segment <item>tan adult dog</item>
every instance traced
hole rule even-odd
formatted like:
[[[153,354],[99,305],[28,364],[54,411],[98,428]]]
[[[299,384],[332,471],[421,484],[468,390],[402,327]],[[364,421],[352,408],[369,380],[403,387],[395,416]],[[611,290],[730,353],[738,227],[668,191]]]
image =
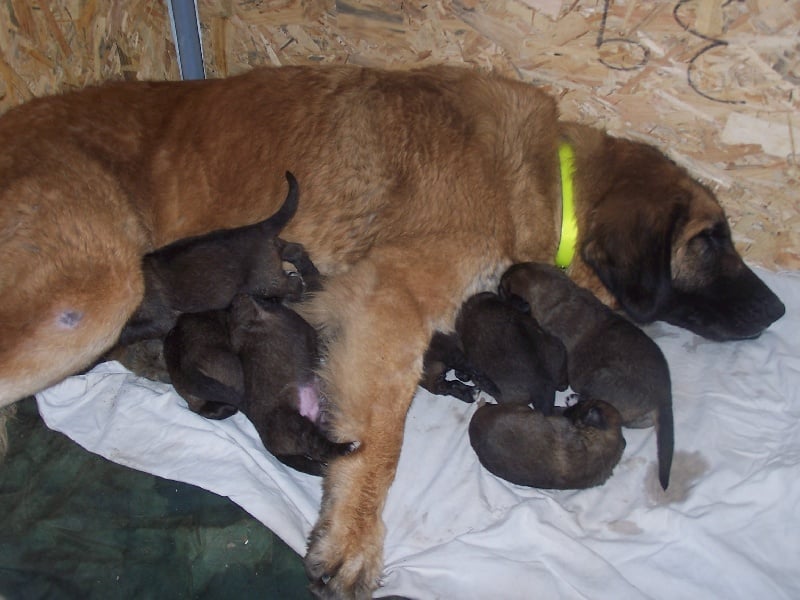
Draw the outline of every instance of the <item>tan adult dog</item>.
[[[273,213],[284,198],[284,172],[291,169],[300,183],[302,201],[284,237],[304,245],[328,282],[308,311],[328,335],[327,392],[338,408],[333,425],[341,441],[359,440],[359,449],[333,463],[326,477],[320,517],[311,534],[305,564],[315,592],[326,597],[367,597],[380,582],[384,531],[380,514],[397,465],[406,412],[420,377],[423,354],[434,329],[449,330],[461,303],[478,290],[495,289],[500,275],[514,261],[551,261],[559,240],[561,199],[557,146],[565,139],[574,147],[578,251],[570,271],[575,280],[605,296],[611,294],[638,320],[666,319],[718,339],[754,337],[783,313],[783,305],[743,263],[734,250],[723,212],[711,193],[656,150],[581,126],[559,122],[555,101],[530,85],[458,68],[436,67],[403,73],[354,68],[289,67],[259,70],[227,80],[179,83],[123,83],[30,102],[0,118],[0,402],[4,404],[36,391],[87,365],[113,342],[142,297],[141,255],[180,238],[258,221]]]

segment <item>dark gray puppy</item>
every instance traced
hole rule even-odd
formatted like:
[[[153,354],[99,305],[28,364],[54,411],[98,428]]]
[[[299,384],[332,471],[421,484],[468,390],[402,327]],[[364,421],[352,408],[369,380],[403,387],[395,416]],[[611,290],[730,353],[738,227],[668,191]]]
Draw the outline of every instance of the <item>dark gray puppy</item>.
[[[319,287],[319,274],[301,245],[284,241],[277,236],[295,214],[298,203],[298,185],[292,174],[287,171],[286,176],[289,186],[287,197],[279,210],[266,220],[244,227],[216,231],[208,234],[180,240],[143,257],[143,271],[145,283],[144,299],[121,333],[118,344],[125,345],[143,339],[161,338],[174,326],[179,314],[226,308],[237,293],[248,293],[265,297],[277,297],[298,300],[305,289],[311,290]],[[293,263],[300,277],[285,273],[283,261]]]
[[[566,351],[560,341],[542,329],[532,317],[490,291],[473,295],[463,303],[456,320],[455,335],[433,339],[445,349],[449,343],[450,355],[440,347],[438,352],[427,354],[428,362],[424,369],[425,386],[433,375],[443,368],[435,365],[434,358],[463,373],[492,395],[498,403],[531,404],[544,414],[550,414],[554,406],[556,390],[567,389]],[[457,357],[463,351],[463,360]]]
[[[477,410],[470,421],[469,430],[470,442],[482,465],[494,475],[516,484],[545,489],[581,489],[600,485],[606,481],[619,461],[626,445],[622,435],[620,414],[613,406],[600,400],[586,399],[566,409],[556,409],[556,414],[544,415],[526,406],[486,404]]]
[[[186,313],[179,316],[175,326],[166,336],[163,343],[163,354],[170,380],[176,391],[185,400],[192,411],[210,419],[225,419],[245,407],[245,390],[244,375],[240,358],[233,349],[229,333],[229,310],[213,310],[195,313]]]
[[[349,452],[351,445],[332,443],[321,431],[324,413],[315,374],[319,361],[316,330],[292,310],[276,301],[257,300],[241,293],[235,297],[229,310],[181,315],[175,327],[167,336],[164,343],[164,354],[173,384],[194,411],[210,418],[224,418],[240,409],[254,425],[266,449],[287,466],[314,475],[322,475],[325,465],[333,458]]]
[[[333,443],[321,432],[325,425],[325,402],[320,393],[316,371],[320,361],[318,336],[315,329],[296,313],[278,302],[259,301],[247,295],[237,295],[230,309],[229,326],[232,347],[241,359],[245,388],[243,411],[254,424],[264,444],[279,460],[296,469],[321,476],[325,464],[335,457],[348,453],[351,448],[351,443]]]
[[[667,362],[657,344],[634,324],[605,306],[591,293],[575,284],[558,268],[543,264],[525,263],[512,266],[503,276],[500,287],[501,296],[520,298],[528,304],[532,316],[548,331],[562,340],[567,349],[569,382],[573,390],[583,396],[602,399],[614,405],[622,416],[623,426],[636,428],[655,425],[660,483],[665,490],[668,486],[674,445],[671,381]]]

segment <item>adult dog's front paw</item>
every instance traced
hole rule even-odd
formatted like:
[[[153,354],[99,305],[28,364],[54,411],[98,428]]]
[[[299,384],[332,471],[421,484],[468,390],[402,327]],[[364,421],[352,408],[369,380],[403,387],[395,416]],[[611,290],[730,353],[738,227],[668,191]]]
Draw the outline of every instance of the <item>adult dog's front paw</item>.
[[[310,581],[310,590],[316,597],[324,599],[368,599],[379,585],[382,568],[382,559],[384,528],[379,516],[373,520],[362,515],[356,522],[330,519],[320,520],[311,533],[308,551],[305,560],[305,568]]]

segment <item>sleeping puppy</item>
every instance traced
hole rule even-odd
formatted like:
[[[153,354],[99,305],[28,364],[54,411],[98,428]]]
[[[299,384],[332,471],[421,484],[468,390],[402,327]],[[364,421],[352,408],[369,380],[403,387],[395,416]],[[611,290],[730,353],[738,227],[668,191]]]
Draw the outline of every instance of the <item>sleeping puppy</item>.
[[[495,289],[503,272],[516,262],[553,260],[560,242],[562,213],[574,216],[570,277],[641,322],[666,320],[717,341],[755,337],[786,312],[782,303],[743,261],[734,247],[725,214],[712,191],[654,147],[560,119],[556,101],[538,86],[469,68],[441,65],[400,71],[344,65],[265,67],[229,78],[182,82],[120,82],[33,100],[0,116],[0,405],[8,404],[53,384],[85,367],[110,347],[143,298],[142,256],[182,238],[258,222],[277,211],[287,167],[303,182],[303,201],[282,235],[305,246],[325,279],[325,288],[302,310],[325,337],[324,392],[330,402],[332,431],[339,442],[360,441],[359,449],[332,462],[327,469],[319,518],[310,535],[305,563],[314,593],[324,597],[371,597],[381,578],[385,529],[381,516],[400,456],[404,420],[422,374],[422,358],[434,331],[452,332],[458,308],[471,294]],[[572,182],[574,211],[562,211],[562,181]],[[562,159],[562,147],[571,150],[572,158]]]
[[[462,376],[476,381],[478,389],[482,389],[493,396],[498,403],[530,405],[544,414],[550,414],[554,406],[556,390],[567,389],[566,352],[564,346],[557,338],[543,330],[533,318],[491,292],[483,292],[468,299],[462,306],[457,317],[455,335],[434,337],[426,354],[427,362],[424,366],[423,387],[434,374],[453,368]],[[466,401],[474,400],[474,392],[468,396],[459,387],[457,382],[441,382],[443,375],[439,375],[429,389],[441,389]]]
[[[179,314],[226,308],[238,292],[298,301],[305,287],[318,290],[318,273],[301,245],[284,241],[277,236],[295,214],[298,203],[298,185],[294,175],[286,172],[289,190],[283,205],[270,217],[258,223],[243,227],[219,230],[211,233],[178,241],[145,256],[142,264],[145,288],[143,301],[121,332],[119,344],[123,346],[144,339],[162,338],[174,326]],[[293,263],[300,276],[284,273],[283,261]]]
[[[240,294],[235,297],[230,309],[180,315],[174,329],[169,332],[164,343],[164,356],[175,389],[187,402],[191,410],[211,419],[223,419],[241,410],[254,425],[266,449],[283,463],[297,470],[314,475],[322,475],[325,466],[333,458],[349,451],[351,445],[331,443],[320,430],[324,416],[314,370],[318,365],[317,335],[314,329],[294,312],[276,301],[264,300],[257,301],[249,295]]]
[[[470,442],[483,466],[497,476],[515,484],[545,489],[581,489],[600,485],[606,481],[621,457],[626,444],[621,432],[621,419],[617,409],[601,400],[587,399],[548,416],[524,406],[511,404],[484,404],[474,413],[469,426]]]
[[[168,333],[163,342],[163,355],[171,382],[177,393],[185,400],[192,411],[210,419],[224,419],[234,414],[245,405],[244,395],[245,391],[244,375],[240,358],[231,345],[229,331],[229,310],[211,310],[197,313],[185,313],[179,316],[175,325]]]
[[[674,439],[670,373],[666,360],[656,343],[636,326],[598,301],[590,292],[576,285],[558,268],[543,264],[526,263],[512,266],[502,277],[500,288],[502,296],[522,298],[528,305],[531,313],[546,330],[560,338],[566,346],[569,382],[575,392],[588,397],[601,398],[610,403],[620,412],[625,427],[644,427],[655,426],[660,483],[665,490],[668,485],[673,452]]]

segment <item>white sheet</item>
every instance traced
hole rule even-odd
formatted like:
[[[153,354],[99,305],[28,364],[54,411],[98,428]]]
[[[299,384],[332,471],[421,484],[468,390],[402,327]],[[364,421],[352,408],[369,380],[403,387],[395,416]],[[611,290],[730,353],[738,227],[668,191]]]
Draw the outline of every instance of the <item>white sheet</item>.
[[[757,272],[787,304],[787,315],[757,340],[716,344],[662,323],[647,328],[667,355],[673,379],[676,449],[669,492],[662,493],[656,479],[653,430],[625,430],[627,448],[611,479],[599,488],[579,491],[541,491],[504,483],[481,468],[468,442],[467,425],[475,407],[419,391],[408,415],[404,448],[383,516],[387,524],[384,583],[378,595],[399,594],[421,599],[610,598],[690,598],[761,599],[800,598],[800,278],[800,273]],[[275,532],[300,554],[305,553],[306,537],[317,515],[321,491],[319,480],[288,469],[264,452],[253,426],[240,414],[224,421],[209,421],[192,413],[169,386],[137,378],[116,363],[105,363],[83,376],[73,377],[36,396],[44,421],[88,449],[118,463],[172,479],[191,483],[231,498]]]

